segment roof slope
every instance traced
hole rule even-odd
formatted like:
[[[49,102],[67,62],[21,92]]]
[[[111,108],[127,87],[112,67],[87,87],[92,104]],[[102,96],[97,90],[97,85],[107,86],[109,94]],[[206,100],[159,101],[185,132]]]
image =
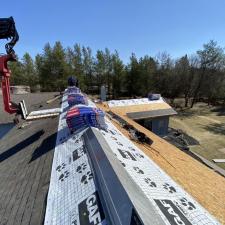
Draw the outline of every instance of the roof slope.
[[[0,175],[1,179],[0,186],[0,225],[42,225],[45,209],[45,201],[48,190],[51,168],[54,146],[55,148],[56,130],[58,122],[58,118],[54,119],[50,119],[32,122],[32,123],[22,129],[17,129],[21,124],[11,129],[0,141]],[[29,94],[23,97],[28,100],[28,103],[37,104],[37,109],[41,103],[45,107],[44,102],[48,99],[54,96],[54,93],[49,94],[45,93],[46,94],[37,93],[39,94]],[[11,117],[7,116],[5,112],[1,111],[1,115],[0,122],[10,121]],[[32,110],[36,109],[36,107],[29,105]],[[53,107],[60,103],[58,102],[50,106]],[[17,99],[23,96],[16,96]],[[0,100],[0,105],[2,104]]]
[[[173,115],[177,114],[175,110],[161,98],[158,100],[150,101],[146,98],[141,99],[118,100],[113,100],[103,104],[107,107],[108,107],[115,112],[116,112],[122,115],[126,115],[131,118],[134,119],[152,118],[162,116],[166,116]]]
[[[110,120],[106,119],[107,129],[101,130],[94,128],[82,128],[71,134],[67,126],[65,117],[68,107],[65,93],[62,103],[62,114],[60,115],[57,139],[53,162],[49,193],[48,195],[45,224],[70,224],[72,223],[80,225],[89,224],[93,221],[92,213],[98,213],[99,224],[105,224],[106,221],[112,224],[119,224],[114,221],[121,221],[120,225],[127,225],[127,219],[137,221],[132,217],[144,219],[141,215],[150,216],[149,209],[153,216],[154,224],[174,224],[173,212],[169,213],[165,212],[165,208],[170,205],[185,224],[218,224],[216,220],[189,195],[138,148],[113,125]],[[129,195],[129,200],[125,194],[119,197],[123,190]],[[149,219],[143,224],[152,224]],[[135,185],[138,190],[133,190]],[[142,195],[144,201],[140,200]],[[89,104],[94,104],[89,101]]]
[[[190,156],[175,147],[150,131],[140,125],[126,115],[125,115],[124,111],[120,111],[116,108],[111,108],[112,113],[113,112],[135,127],[138,130],[144,133],[153,140],[153,144],[147,147],[143,144],[134,142],[134,144],[138,147],[167,173],[190,194],[204,207],[213,215],[220,220],[221,223],[225,224],[225,180],[224,178]],[[112,123],[125,135],[129,138],[129,134],[127,130],[122,128],[118,123],[112,120]],[[98,108],[99,107],[106,111],[111,110],[104,104],[98,104]]]

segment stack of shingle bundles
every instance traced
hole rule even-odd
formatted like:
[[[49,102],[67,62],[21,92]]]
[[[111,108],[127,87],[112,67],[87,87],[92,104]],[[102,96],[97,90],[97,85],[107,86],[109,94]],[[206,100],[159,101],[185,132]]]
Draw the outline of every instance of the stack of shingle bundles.
[[[69,106],[72,106],[80,104],[87,105],[88,103],[87,97],[81,93],[72,93],[68,94],[68,102]]]
[[[106,124],[104,118],[105,115],[103,111],[102,110],[91,107],[79,106],[78,106],[71,108],[67,113],[66,117],[66,121],[68,126],[71,131],[72,132],[85,127],[96,127],[102,129],[106,129]]]

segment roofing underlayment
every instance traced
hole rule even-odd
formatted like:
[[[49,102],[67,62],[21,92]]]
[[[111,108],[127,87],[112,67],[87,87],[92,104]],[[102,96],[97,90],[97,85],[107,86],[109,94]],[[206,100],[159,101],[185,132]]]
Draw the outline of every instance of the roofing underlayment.
[[[147,98],[134,99],[124,100],[112,100],[104,103],[105,106],[110,108],[111,110],[123,115],[127,115],[129,117],[133,119],[137,119],[150,118],[162,116],[168,116],[177,114],[175,110],[173,110],[171,106],[164,101],[162,97],[158,100],[149,101]]]
[[[160,99],[152,101],[148,101],[150,100],[147,98],[134,99],[120,100],[111,100],[107,102],[109,107],[115,107],[124,106],[137,105],[148,104],[150,105],[160,103],[165,103],[162,97],[160,97]]]
[[[139,148],[133,143],[108,119],[106,121],[108,127],[107,130],[100,130],[96,128],[86,128],[71,135],[67,126],[65,116],[68,109],[67,95],[64,95],[62,102],[62,113],[59,119],[58,133],[53,161],[49,192],[47,202],[45,221],[45,225],[57,225],[112,224],[200,224],[219,224],[210,214],[157,165]],[[90,100],[88,104],[94,106]]]

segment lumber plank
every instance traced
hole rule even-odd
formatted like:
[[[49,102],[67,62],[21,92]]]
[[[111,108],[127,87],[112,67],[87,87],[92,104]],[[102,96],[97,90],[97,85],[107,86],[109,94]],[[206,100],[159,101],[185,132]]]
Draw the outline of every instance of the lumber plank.
[[[59,96],[57,96],[48,100],[48,101],[45,102],[48,104],[49,104],[62,97],[60,94]]]
[[[213,159],[213,162],[218,163],[225,163],[225,159]]]
[[[28,118],[27,116],[26,121],[30,121],[44,119],[53,118],[58,116],[59,114],[60,113],[56,113],[54,114],[50,114],[42,115],[32,116],[28,115]]]
[[[54,114],[58,113],[58,115],[61,111],[61,109],[59,108],[55,108],[51,109],[47,109],[43,110],[33,111],[28,114],[31,116],[36,116],[41,115]]]

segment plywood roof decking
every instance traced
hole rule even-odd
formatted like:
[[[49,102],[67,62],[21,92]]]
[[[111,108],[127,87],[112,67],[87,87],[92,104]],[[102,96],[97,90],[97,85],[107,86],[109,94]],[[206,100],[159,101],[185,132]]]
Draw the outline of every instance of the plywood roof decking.
[[[154,141],[151,147],[147,147],[142,144],[136,143],[135,144],[163,169],[167,173],[200,203],[204,207],[213,215],[223,224],[225,224],[225,180],[224,178],[196,160],[159,137],[129,118],[125,114],[123,110],[119,111],[116,107],[110,110],[125,120],[130,124],[140,131],[144,133]],[[124,129],[117,123],[112,121],[117,128],[124,134],[129,137],[128,131]],[[109,112],[109,108],[105,105],[99,104],[98,106],[104,110]],[[157,150],[159,154],[156,152]]]
[[[171,107],[166,103],[157,103],[155,104],[145,104],[133,105],[125,106],[111,107],[112,110],[117,112],[123,115],[126,115],[126,113],[137,112],[142,112],[155,110],[166,109],[171,109]]]

